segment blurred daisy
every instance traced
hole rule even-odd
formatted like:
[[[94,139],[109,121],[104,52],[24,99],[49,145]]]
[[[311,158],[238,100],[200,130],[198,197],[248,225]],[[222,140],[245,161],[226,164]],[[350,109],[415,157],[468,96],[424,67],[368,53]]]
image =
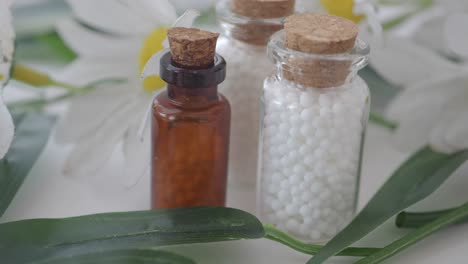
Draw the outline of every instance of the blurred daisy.
[[[370,59],[371,65],[384,79],[403,88],[402,92],[391,103],[387,111],[388,117],[398,123],[398,127],[395,133],[395,141],[400,149],[414,151],[429,143],[435,151],[450,153],[468,148],[468,67],[448,59],[428,46],[415,41],[411,36],[406,36],[396,31],[386,33],[382,45],[373,49]],[[403,28],[409,25],[402,24]]]
[[[332,0],[320,0],[320,3],[328,13],[347,18],[357,23],[363,21],[363,30],[369,28],[374,35],[379,36],[381,35],[383,30],[382,25],[392,25],[402,21],[408,16],[420,10],[426,8],[420,3],[423,1],[380,0],[344,0],[340,1]]]
[[[93,175],[103,166],[120,143],[123,143],[123,151],[125,158],[125,173],[130,184],[134,182],[131,176],[139,178],[147,169],[149,164],[149,142],[141,143],[137,136],[140,124],[146,110],[152,99],[152,94],[166,85],[158,76],[152,76],[141,81],[140,76],[145,65],[151,57],[165,47],[167,30],[173,24],[189,27],[198,15],[197,11],[189,11],[181,18],[177,20],[176,11],[168,0],[98,0],[68,0],[76,19],[60,22],[57,27],[62,38],[79,56],[63,73],[55,77],[73,84],[83,86],[99,80],[116,78],[127,79],[127,83],[100,85],[92,91],[72,99],[69,109],[59,123],[56,136],[57,141],[61,143],[76,143],[66,162],[64,170],[66,175],[75,176]]]
[[[406,22],[402,28],[398,33],[402,36],[411,38],[417,42],[440,53],[459,59],[464,60],[468,60],[468,34],[465,33],[468,26],[468,1],[464,0],[434,0],[433,5],[428,9],[414,16]]]
[[[10,10],[12,0],[2,0],[0,3],[0,160],[4,157],[9,148],[14,136],[14,125],[10,114],[3,101],[3,90],[10,76],[10,71],[14,49],[14,39],[15,35],[12,26],[12,16]]]
[[[397,98],[390,104],[388,111],[388,116],[398,122],[398,128],[395,133],[397,143],[400,148],[413,151],[429,143],[434,150],[445,153],[451,153],[468,148],[468,67],[465,67],[458,71],[450,73],[438,74],[434,72],[432,77],[426,79],[422,79],[418,82],[411,85],[401,92]]]
[[[380,45],[375,45],[371,42],[372,51],[370,57],[370,64],[384,79],[396,85],[403,87],[407,87],[411,85],[430,78],[436,75],[438,76],[460,71],[460,65],[451,61],[430,49],[426,47],[416,43],[410,39],[397,36],[393,34],[386,33]]]

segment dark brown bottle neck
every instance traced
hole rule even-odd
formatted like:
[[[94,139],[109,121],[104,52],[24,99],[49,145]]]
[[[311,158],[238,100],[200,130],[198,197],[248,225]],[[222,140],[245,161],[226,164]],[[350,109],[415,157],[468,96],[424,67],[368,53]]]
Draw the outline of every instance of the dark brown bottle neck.
[[[219,101],[218,86],[214,86],[197,88],[193,88],[181,87],[169,84],[167,88],[167,92],[168,96],[172,103],[178,106],[185,108],[202,108],[218,102]]]

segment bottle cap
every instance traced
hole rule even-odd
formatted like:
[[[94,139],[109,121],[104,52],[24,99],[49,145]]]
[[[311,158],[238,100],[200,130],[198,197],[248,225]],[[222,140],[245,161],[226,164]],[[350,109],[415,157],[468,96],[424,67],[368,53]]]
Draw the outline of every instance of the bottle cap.
[[[355,23],[347,19],[333,15],[308,13],[294,15],[287,18],[284,23],[285,39],[284,41],[286,48],[304,53],[319,55],[330,55],[350,52],[354,48],[359,29]],[[302,58],[292,59],[287,63],[291,65],[290,69],[300,69],[300,71],[294,70],[285,71],[284,76],[289,80],[308,86],[320,88],[339,86],[343,84],[348,76],[352,61],[346,60],[336,60],[331,56],[327,57],[325,56],[312,58],[305,56]]]
[[[295,0],[232,0],[232,11],[240,15],[253,18],[276,18],[285,17],[292,14],[294,12]]]
[[[173,61],[182,67],[191,68],[207,68],[213,65],[214,61],[217,41],[219,34],[194,28],[186,28],[176,27],[168,30],[168,37]]]

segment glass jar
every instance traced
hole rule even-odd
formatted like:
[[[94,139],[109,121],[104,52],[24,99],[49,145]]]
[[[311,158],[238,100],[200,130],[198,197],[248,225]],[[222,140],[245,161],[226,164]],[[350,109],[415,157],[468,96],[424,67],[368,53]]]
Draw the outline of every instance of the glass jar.
[[[218,84],[224,81],[226,62],[219,54],[215,58],[214,65],[206,69],[189,69],[176,65],[171,58],[171,53],[167,52],[161,59],[161,78],[168,83],[167,92],[160,93],[154,100],[152,110],[152,209],[201,206],[225,206],[230,126],[230,106],[225,97],[218,93]]]
[[[274,19],[260,19],[244,17],[235,13],[230,9],[230,0],[220,0],[217,6],[217,16],[225,34],[218,39],[217,52],[229,62],[229,68],[225,82],[220,86],[220,90],[228,99],[232,106],[231,141],[229,159],[229,177],[231,183],[255,187],[257,167],[260,101],[264,78],[274,70],[274,66],[267,57],[266,46],[270,36],[282,28],[282,18]]]
[[[307,54],[285,48],[283,30],[273,36],[268,46],[268,54],[276,65],[276,72],[264,81],[263,108],[259,169],[258,212],[260,217],[265,223],[274,224],[280,229],[308,241],[323,242],[334,236],[351,221],[356,209],[362,153],[363,139],[369,114],[370,95],[366,83],[357,75],[357,71],[367,65],[369,49],[368,45],[358,39],[353,50],[347,53],[332,55]],[[284,78],[293,75],[300,78],[331,81],[339,70],[329,70],[345,66],[350,68],[344,71],[348,74],[345,83],[337,87],[321,88],[309,87],[290,80],[295,78]],[[307,71],[307,65],[313,65],[315,70]],[[321,71],[320,67],[330,67]]]

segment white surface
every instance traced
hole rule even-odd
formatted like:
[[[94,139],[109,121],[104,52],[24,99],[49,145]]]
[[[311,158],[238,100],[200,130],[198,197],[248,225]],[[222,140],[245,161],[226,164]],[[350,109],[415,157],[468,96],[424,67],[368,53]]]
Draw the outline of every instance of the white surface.
[[[82,182],[64,177],[61,173],[64,157],[69,148],[57,146],[52,139],[36,164],[2,220],[3,222],[29,218],[48,217],[62,217],[103,212],[149,209],[149,175],[131,189],[126,189],[123,183],[120,156],[116,155],[99,177]],[[242,241],[172,247],[170,249],[192,257],[200,263],[230,263],[305,263],[309,257],[273,242],[262,239],[253,241]],[[416,264],[465,263],[468,257],[468,224],[443,230],[385,263],[412,263]],[[368,132],[360,197],[361,207],[405,157],[396,151],[387,143],[389,136],[387,132],[372,126]],[[466,188],[468,184],[468,177],[460,171],[429,200],[419,206],[429,208],[442,208],[446,205],[455,205],[468,199]],[[397,230],[390,221],[382,228],[360,243],[366,246],[381,246],[393,240],[406,231]],[[254,194],[247,188],[231,188],[229,190],[229,205],[254,212]],[[336,258],[326,263],[352,263],[352,258]]]

